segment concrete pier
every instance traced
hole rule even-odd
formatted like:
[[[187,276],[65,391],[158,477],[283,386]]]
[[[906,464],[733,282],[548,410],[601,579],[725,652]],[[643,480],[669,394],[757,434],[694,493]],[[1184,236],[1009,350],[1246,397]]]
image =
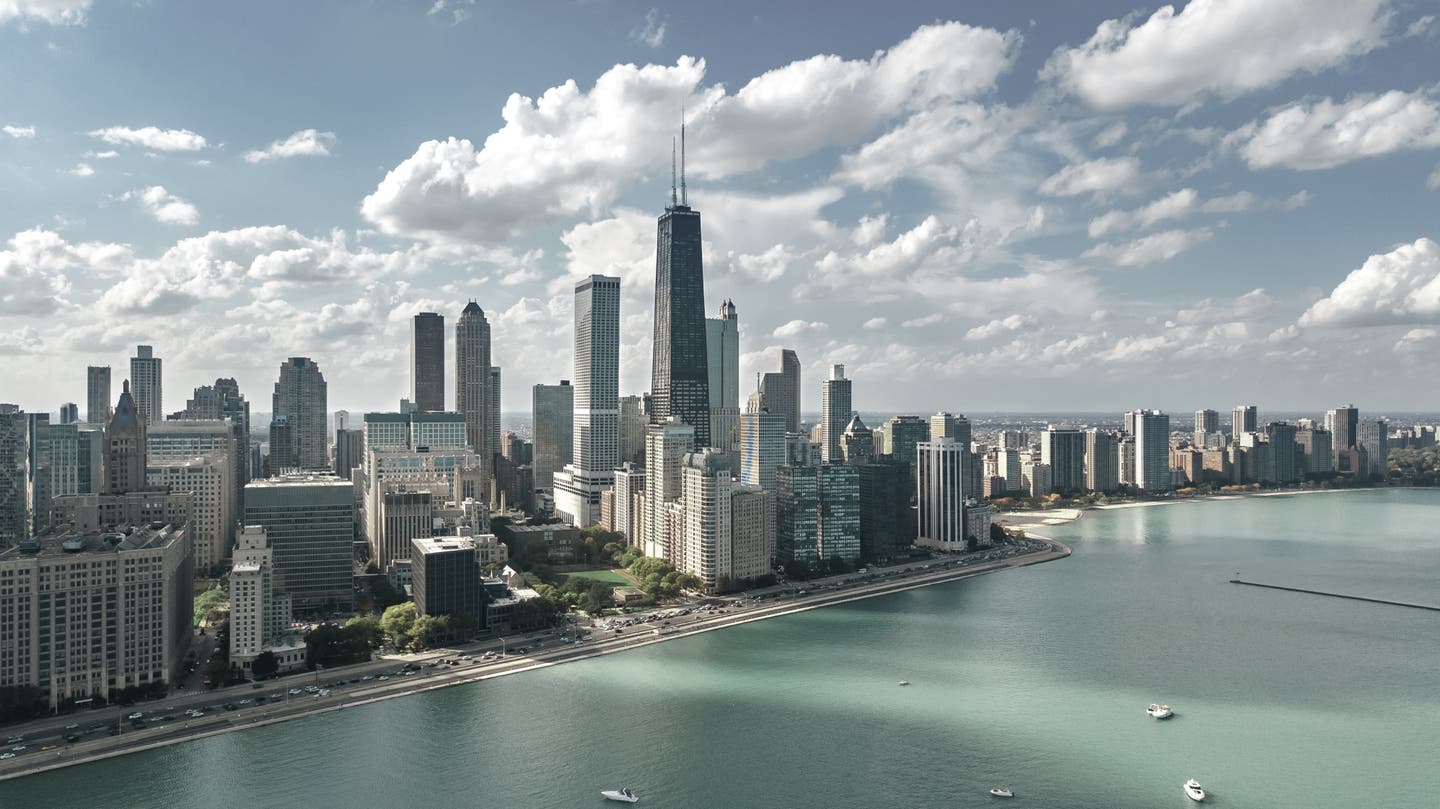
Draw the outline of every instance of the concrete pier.
[[[1238,578],[1230,579],[1230,583],[1277,590],[1309,594],[1351,600],[1439,612],[1440,607],[1413,603],[1351,595],[1322,591],[1245,581]]]

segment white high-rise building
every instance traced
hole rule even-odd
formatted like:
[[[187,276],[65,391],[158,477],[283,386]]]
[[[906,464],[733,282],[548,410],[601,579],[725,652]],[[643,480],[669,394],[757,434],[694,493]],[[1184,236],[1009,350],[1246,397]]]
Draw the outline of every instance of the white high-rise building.
[[[1147,492],[1159,492],[1172,490],[1172,476],[1169,463],[1170,447],[1169,436],[1170,432],[1169,415],[1157,410],[1138,410],[1129,414],[1134,427],[1135,449],[1135,485]]]
[[[645,497],[645,512],[640,545],[645,556],[670,559],[671,555],[671,538],[666,523],[666,511],[669,504],[679,501],[682,493],[682,470],[685,456],[694,449],[695,429],[672,417],[666,421],[650,425],[647,432]]]
[[[731,472],[727,455],[715,449],[707,448],[686,455],[682,469],[682,500],[684,508],[683,541],[678,544],[680,555],[671,561],[679,570],[697,575],[708,590],[713,590],[719,578],[730,578],[732,573]]]
[[[619,277],[593,275],[576,285],[574,300],[574,368],[572,461],[552,476],[556,514],[580,527],[599,523],[601,494],[613,484],[615,466],[619,465],[620,419],[618,387],[620,283]]]
[[[147,345],[137,345],[136,356],[130,359],[130,384],[137,411],[141,420],[152,425],[163,421],[162,368],[162,360],[154,356],[152,347]]]
[[[969,496],[970,461],[968,448],[952,439],[943,438],[938,441],[918,442],[916,451],[917,511],[917,545],[951,551],[964,549],[966,536],[965,503]]]
[[[273,552],[268,544],[265,528],[251,524],[238,531],[233,563],[230,576],[230,663],[245,672],[252,669],[255,658],[268,651],[275,655],[281,671],[297,668],[304,664],[306,648],[303,642],[286,643],[285,638],[291,619],[290,598],[275,592]]]
[[[146,476],[148,485],[169,487],[172,492],[189,492],[192,496],[192,518],[190,524],[195,566],[199,575],[205,575],[229,555],[231,536],[236,515],[233,499],[233,464],[230,457],[222,453],[147,465]]]
[[[637,495],[643,496],[645,490],[646,470],[642,467],[626,462],[615,470],[613,488],[613,530],[623,533],[632,544],[639,544],[641,533],[640,527],[644,518],[637,508]]]
[[[739,408],[739,367],[738,322],[734,302],[727,299],[721,306],[717,318],[706,319],[708,381],[711,434],[711,444],[733,455],[737,451]]]

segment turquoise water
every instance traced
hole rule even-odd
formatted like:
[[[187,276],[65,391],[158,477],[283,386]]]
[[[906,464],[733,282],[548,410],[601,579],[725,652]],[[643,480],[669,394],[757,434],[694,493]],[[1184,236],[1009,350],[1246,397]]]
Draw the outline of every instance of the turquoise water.
[[[1227,807],[1440,807],[1440,613],[1228,585],[1236,569],[1251,580],[1440,605],[1440,492],[1381,491],[1266,498],[1096,512],[1050,533],[1076,548],[1067,560],[756,623],[615,655],[173,747],[0,784],[0,807],[191,807],[603,807],[597,790],[629,785],[648,807],[989,807],[991,786],[1011,785],[1017,807],[1187,807],[1180,783],[1195,776],[1213,793],[1207,805]],[[1156,699],[1172,704],[1178,716],[1167,723],[1148,719],[1142,708]]]

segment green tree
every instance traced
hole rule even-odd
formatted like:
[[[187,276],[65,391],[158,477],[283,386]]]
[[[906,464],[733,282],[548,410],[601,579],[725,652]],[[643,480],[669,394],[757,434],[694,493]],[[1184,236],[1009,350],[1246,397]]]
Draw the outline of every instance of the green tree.
[[[253,678],[257,680],[263,679],[277,673],[279,669],[279,662],[273,652],[266,651],[257,656],[253,661],[251,667],[251,673]]]
[[[410,645],[412,649],[421,650],[439,645],[449,638],[450,630],[450,623],[447,616],[426,615],[417,617],[409,629],[410,639]]]
[[[607,607],[611,605],[613,597],[613,587],[607,583],[591,580],[587,580],[590,584],[578,598],[577,605],[583,611],[592,614],[597,614]]]
[[[411,631],[416,621],[416,605],[412,602],[407,602],[387,608],[380,621],[380,628],[388,635],[395,646],[402,648],[409,643],[411,636]]]
[[[25,685],[0,687],[0,722],[22,721],[38,717],[47,713],[46,695],[44,691],[37,687]]]
[[[383,634],[380,621],[375,615],[362,615],[353,617],[346,622],[345,629],[353,632],[366,643],[368,647],[375,648],[380,646],[383,639]]]
[[[194,612],[196,623],[214,623],[218,619],[228,603],[225,593],[220,588],[216,587],[207,590],[194,598]]]

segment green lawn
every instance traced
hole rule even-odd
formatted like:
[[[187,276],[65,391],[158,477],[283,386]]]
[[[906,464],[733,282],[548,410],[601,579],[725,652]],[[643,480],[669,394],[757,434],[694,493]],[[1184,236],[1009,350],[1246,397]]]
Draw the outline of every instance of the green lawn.
[[[593,570],[568,573],[563,575],[564,580],[574,577],[595,580],[617,587],[634,587],[635,583],[610,569],[601,568]]]

